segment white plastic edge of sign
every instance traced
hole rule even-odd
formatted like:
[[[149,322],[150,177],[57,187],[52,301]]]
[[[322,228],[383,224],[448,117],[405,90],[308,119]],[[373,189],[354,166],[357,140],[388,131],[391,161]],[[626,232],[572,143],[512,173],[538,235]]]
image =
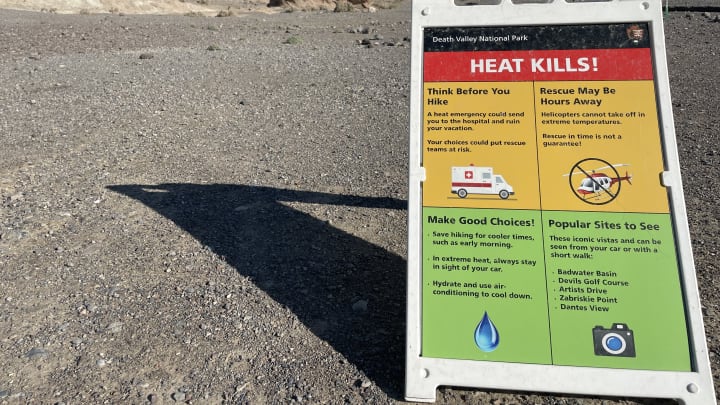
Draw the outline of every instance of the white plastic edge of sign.
[[[671,104],[662,19],[662,0],[618,0],[569,3],[559,0],[549,3],[532,3],[514,4],[509,0],[503,0],[497,5],[456,6],[452,0],[414,0],[412,6],[412,38],[409,167],[407,328],[405,398],[412,401],[435,402],[437,387],[445,385],[493,389],[607,396],[625,396],[649,398],[672,398],[687,404],[715,404],[716,400],[707,349],[681,179]],[[651,32],[660,124],[662,131],[666,171],[662,173],[662,181],[669,191],[672,217],[681,269],[681,278],[690,338],[693,372],[675,372],[545,365],[430,358],[421,357],[422,280],[421,276],[422,216],[421,182],[426,178],[422,163],[423,27],[545,25],[623,23],[648,21]]]

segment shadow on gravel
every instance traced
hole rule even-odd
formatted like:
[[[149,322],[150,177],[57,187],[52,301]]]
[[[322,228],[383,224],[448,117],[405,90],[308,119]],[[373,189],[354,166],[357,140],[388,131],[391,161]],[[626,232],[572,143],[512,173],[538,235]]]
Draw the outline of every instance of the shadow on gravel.
[[[240,185],[161,184],[157,185],[115,185],[107,188],[139,201],[171,220],[221,256],[241,274],[250,278],[279,303],[288,307],[315,334],[329,343],[362,371],[391,397],[401,399],[404,374],[404,364],[406,264],[403,258],[329,225],[325,222],[286,206],[283,202],[295,202],[375,208],[405,209],[407,202],[395,199],[351,196]],[[362,309],[364,299],[369,303],[366,311]]]

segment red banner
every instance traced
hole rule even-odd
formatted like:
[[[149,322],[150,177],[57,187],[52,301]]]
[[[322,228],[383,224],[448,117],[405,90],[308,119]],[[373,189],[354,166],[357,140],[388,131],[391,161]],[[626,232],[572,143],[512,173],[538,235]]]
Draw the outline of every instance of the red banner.
[[[465,81],[491,82],[504,81],[542,81],[603,80],[653,80],[653,70],[649,48],[626,48],[620,49],[539,50],[523,51],[471,51],[449,52],[424,52],[424,82]]]

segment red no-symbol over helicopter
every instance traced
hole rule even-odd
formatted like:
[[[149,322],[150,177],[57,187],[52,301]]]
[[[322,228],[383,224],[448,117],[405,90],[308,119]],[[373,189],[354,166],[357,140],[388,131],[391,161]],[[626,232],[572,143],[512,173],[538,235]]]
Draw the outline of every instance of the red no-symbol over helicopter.
[[[616,169],[618,167],[631,166],[628,164],[610,164],[590,170],[583,168],[580,162],[573,167],[570,173],[562,175],[571,177],[570,182],[572,188],[576,195],[584,200],[592,199],[597,200],[602,200],[601,204],[612,201],[618,195],[620,188],[620,182],[627,181],[630,185],[632,177],[626,172],[625,176],[621,176]],[[585,177],[578,183],[573,180],[573,176],[578,175]],[[612,175],[608,175],[601,170],[612,169]],[[587,159],[584,164],[591,163]],[[608,163],[598,159],[599,162]]]

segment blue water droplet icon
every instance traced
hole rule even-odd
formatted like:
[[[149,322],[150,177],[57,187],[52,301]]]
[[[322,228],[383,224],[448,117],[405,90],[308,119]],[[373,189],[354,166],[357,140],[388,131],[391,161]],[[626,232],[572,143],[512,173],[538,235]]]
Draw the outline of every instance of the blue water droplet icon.
[[[476,328],[474,334],[474,340],[479,349],[485,352],[491,352],[495,350],[500,343],[500,339],[498,331],[496,327],[491,320],[486,311],[482,319]]]

